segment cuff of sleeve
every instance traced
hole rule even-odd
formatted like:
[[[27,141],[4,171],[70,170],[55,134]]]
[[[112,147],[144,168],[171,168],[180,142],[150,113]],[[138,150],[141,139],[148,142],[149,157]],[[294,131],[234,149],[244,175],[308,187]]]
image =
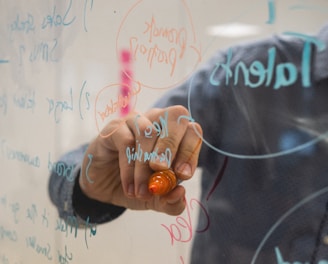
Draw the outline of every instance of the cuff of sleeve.
[[[72,204],[75,214],[86,221],[87,217],[91,223],[102,223],[111,221],[115,219],[121,215],[126,209],[126,208],[102,202],[92,199],[88,197],[83,193],[81,189],[78,181],[79,177],[76,178],[73,190],[72,199]]]

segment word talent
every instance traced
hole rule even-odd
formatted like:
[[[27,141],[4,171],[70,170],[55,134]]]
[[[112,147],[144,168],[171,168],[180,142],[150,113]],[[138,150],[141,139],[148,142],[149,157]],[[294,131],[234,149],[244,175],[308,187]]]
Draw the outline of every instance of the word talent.
[[[276,48],[274,47],[269,48],[267,52],[267,58],[266,65],[262,62],[258,60],[254,60],[248,67],[245,62],[239,61],[232,70],[231,63],[233,53],[230,48],[227,54],[226,62],[217,62],[210,76],[210,83],[214,86],[218,86],[221,84],[217,77],[221,69],[225,75],[225,85],[231,84],[231,80],[233,77],[233,85],[238,85],[241,79],[244,81],[244,85],[251,88],[256,88],[273,84],[273,88],[276,90],[283,87],[286,87],[295,83],[299,77],[298,75],[301,74],[301,82],[303,87],[310,87],[311,83],[310,77],[311,75],[311,71],[310,67],[312,50],[313,44],[322,50],[324,45],[318,40],[305,35],[301,35],[296,33],[288,33],[291,35],[304,39],[303,51],[302,54],[300,67],[299,67],[291,62],[284,62],[276,63],[276,58],[280,56],[277,52]]]

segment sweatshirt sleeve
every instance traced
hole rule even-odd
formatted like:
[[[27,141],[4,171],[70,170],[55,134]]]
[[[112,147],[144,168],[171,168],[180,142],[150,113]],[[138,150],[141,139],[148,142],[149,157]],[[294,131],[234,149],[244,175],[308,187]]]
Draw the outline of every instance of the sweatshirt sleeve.
[[[59,216],[65,220],[74,217],[78,220],[79,224],[83,225],[87,221],[91,223],[97,223],[99,224],[113,220],[122,214],[125,210],[125,208],[101,202],[91,199],[84,195],[79,185],[78,180],[80,174],[81,164],[87,145],[83,145],[76,149],[63,155],[56,163],[52,164],[52,170],[51,170],[48,188],[51,201],[57,208]]]

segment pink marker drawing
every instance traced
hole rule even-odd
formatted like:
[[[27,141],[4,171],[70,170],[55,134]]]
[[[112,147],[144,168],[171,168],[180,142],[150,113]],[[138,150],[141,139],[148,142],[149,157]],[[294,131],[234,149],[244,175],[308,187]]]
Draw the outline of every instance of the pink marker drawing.
[[[123,98],[127,98],[131,92],[131,84],[132,70],[131,55],[130,51],[126,49],[122,49],[120,53],[120,57],[121,67],[120,74],[121,80],[120,94]],[[125,105],[120,108],[120,116],[126,116],[130,111],[131,106],[129,101],[129,103]]]

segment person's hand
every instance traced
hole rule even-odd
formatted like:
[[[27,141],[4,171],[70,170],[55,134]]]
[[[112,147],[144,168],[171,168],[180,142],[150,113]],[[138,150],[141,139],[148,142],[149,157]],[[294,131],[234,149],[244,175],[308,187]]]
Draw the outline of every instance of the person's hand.
[[[123,119],[117,119],[109,123],[89,146],[84,157],[79,182],[82,190],[89,197],[107,203],[137,210],[151,209],[173,215],[181,214],[185,207],[185,188],[180,185],[164,196],[153,196],[148,190],[148,180],[153,171],[172,168],[179,180],[187,180],[191,178],[197,166],[201,143],[202,130],[199,124],[188,119],[189,113],[183,106],[174,106],[163,109],[152,109],[144,114],[134,113]]]

